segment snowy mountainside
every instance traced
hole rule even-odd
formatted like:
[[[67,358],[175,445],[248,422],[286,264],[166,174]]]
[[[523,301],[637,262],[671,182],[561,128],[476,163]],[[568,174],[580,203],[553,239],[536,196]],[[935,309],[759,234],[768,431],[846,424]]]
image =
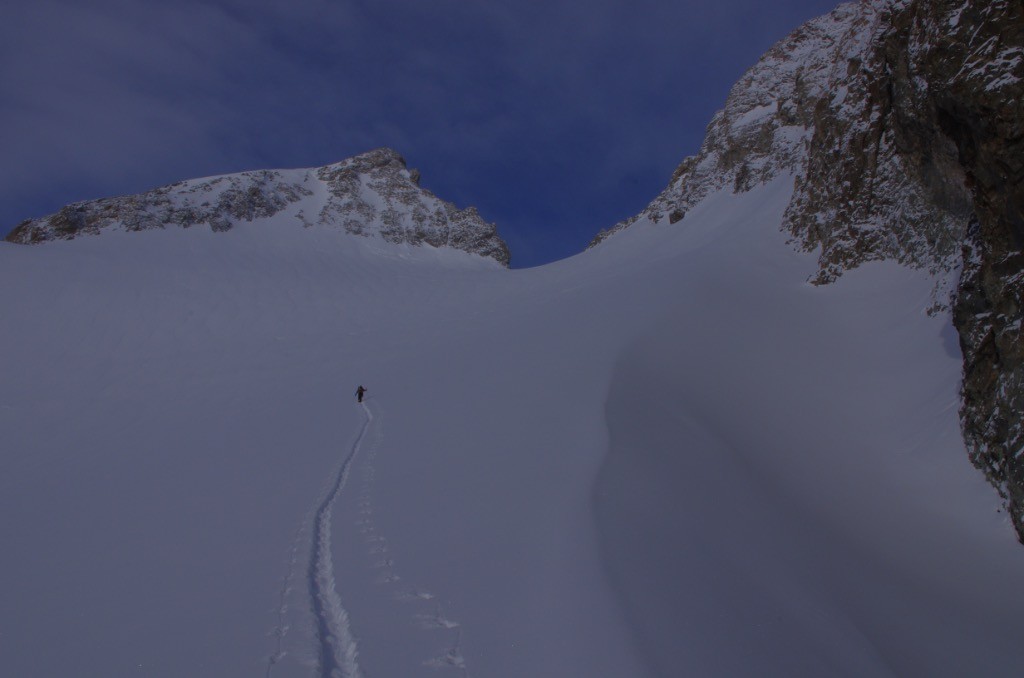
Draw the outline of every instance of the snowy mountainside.
[[[885,261],[864,265],[828,287],[806,285],[815,258],[793,251],[778,229],[793,186],[785,177],[742,193],[715,191],[689,212],[687,230],[639,223],[600,248],[545,267],[511,272],[466,252],[354,238],[334,228],[286,229],[272,216],[216,234],[206,229],[157,229],[24,247],[0,242],[0,374],[0,413],[5,473],[0,475],[0,522],[8,548],[0,562],[0,652],[11,675],[129,675],[409,676],[964,675],[965,666],[990,676],[1017,676],[1023,657],[1024,557],[990,489],[967,461],[955,414],[959,363],[947,316],[924,314],[932,279]],[[369,388],[365,410],[354,402],[358,383]]]
[[[450,247],[492,258],[507,266],[510,252],[493,225],[482,220],[475,208],[460,209],[419,187],[419,173],[408,170],[404,159],[391,149],[382,148],[321,168],[293,170],[262,170],[180,182],[141,194],[71,204],[52,215],[22,222],[8,235],[7,241],[25,244],[71,238],[112,229],[137,231],[177,225],[186,228],[205,223],[214,231],[225,231],[240,223],[285,213],[302,226],[321,225],[337,226],[352,234],[378,237],[393,243],[427,244],[436,247]]]
[[[1004,28],[1019,4],[897,1],[850,4],[794,33],[749,73],[712,124],[714,138],[640,218],[577,257],[534,269],[505,270],[497,243],[454,248],[488,232],[435,209],[395,153],[381,150],[328,168],[235,175],[162,188],[144,200],[127,198],[70,206],[64,216],[22,225],[18,241],[48,241],[38,248],[0,241],[0,461],[0,579],[0,655],[10,675],[184,676],[596,676],[1018,676],[1024,661],[1024,555],[996,495],[968,459],[990,463],[993,483],[1012,476],[1020,349],[1017,193],[1021,157],[1012,49],[1022,32]],[[934,309],[934,282],[961,263],[932,227],[966,232],[964,271],[953,313]],[[904,90],[906,67],[928,61],[935,78]],[[817,255],[792,246],[793,236],[822,246]],[[897,189],[930,202],[892,203]],[[944,45],[934,33],[974,34]],[[363,405],[352,394],[360,383],[370,389]],[[921,104],[946,92],[944,109]]]
[[[972,459],[1002,494],[1024,542],[1024,355],[1020,334],[1024,313],[1024,214],[1024,165],[1020,162],[1024,118],[1024,7],[1008,0],[974,3],[957,0],[869,0],[841,5],[829,15],[808,22],[772,48],[733,88],[724,108],[713,119],[698,155],[682,161],[667,187],[642,213],[599,234],[592,246],[641,221],[685,227],[685,215],[712,191],[728,188],[739,193],[792,172],[795,187],[781,226],[801,249],[818,252],[818,268],[810,278],[817,284],[833,282],[846,272],[869,261],[890,260],[928,271],[936,277],[931,312],[947,312],[952,306],[964,356],[963,427]]]
[[[689,210],[711,193],[729,186],[739,193],[778,176],[801,170],[806,163],[808,141],[814,130],[813,112],[819,100],[829,92],[829,78],[840,55],[864,47],[849,44],[865,20],[862,8],[852,3],[842,5],[832,13],[808,22],[770,50],[734,85],[723,108],[713,116],[698,154],[683,160],[674,173],[667,188],[640,213],[599,234],[592,245],[641,220],[673,224],[683,219]]]
[[[926,167],[921,167],[919,143],[907,138],[917,131],[910,111],[923,108],[928,86],[927,73],[913,73],[913,65],[890,43],[907,37],[899,24],[914,3],[872,0],[843,4],[829,14],[806,23],[768,51],[734,86],[723,109],[714,116],[698,156],[684,159],[666,189],[643,212],[600,234],[594,244],[641,218],[676,223],[709,192],[728,186],[740,192],[785,173],[795,173],[795,191],[783,225],[807,251],[819,249],[819,268],[814,281],[825,284],[865,261],[888,259],[947,275],[959,272],[960,247],[971,213],[971,200],[953,141],[943,138],[935,122]],[[936,300],[939,306],[948,305],[949,286],[944,286]]]

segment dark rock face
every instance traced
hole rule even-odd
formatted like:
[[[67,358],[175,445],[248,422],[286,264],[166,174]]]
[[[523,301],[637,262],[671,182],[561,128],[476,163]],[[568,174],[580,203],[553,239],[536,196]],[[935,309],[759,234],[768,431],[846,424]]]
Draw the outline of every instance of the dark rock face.
[[[964,436],[972,460],[1004,496],[1020,540],[1024,541],[1024,349],[1020,334],[1024,288],[1024,82],[1024,5],[1008,0],[968,3],[958,0],[915,0],[877,4],[877,24],[862,62],[849,62],[848,92],[857,94],[858,106],[848,111],[819,103],[806,175],[797,179],[797,193],[790,207],[790,228],[809,245],[821,244],[823,265],[820,277],[824,282],[865,260],[881,256],[942,273],[954,262],[963,266],[954,297],[953,316],[964,358],[961,417]],[[859,223],[881,225],[861,231]]]
[[[890,259],[939,274],[953,271],[958,264],[959,250],[973,209],[954,145],[942,132],[935,109],[929,102],[933,76],[921,67],[921,52],[929,47],[929,36],[921,35],[924,26],[912,16],[913,10],[897,8],[897,3],[877,3],[877,7],[863,6],[855,30],[864,33],[863,47],[837,63],[836,95],[817,101],[806,169],[797,179],[795,195],[786,215],[786,227],[807,249],[820,248],[818,283],[830,282],[850,268],[872,259]],[[947,300],[936,298],[940,306]]]
[[[684,227],[686,211],[712,192],[724,189],[740,192],[787,174],[793,176],[794,192],[782,223],[798,248],[819,251],[819,267],[813,283],[827,283],[868,260],[887,259],[931,271],[937,280],[932,311],[952,308],[964,357],[961,421],[970,457],[1004,496],[1020,538],[1024,541],[1024,345],[1020,337],[1024,294],[1024,6],[1019,0],[868,0],[844,5],[798,29],[772,49],[733,87],[724,109],[714,116],[699,154],[682,162],[667,188],[641,214],[597,235],[594,245],[641,219]]]
[[[390,149],[378,149],[330,166],[308,170],[266,170],[181,182],[137,195],[74,203],[47,217],[22,222],[6,238],[9,242],[32,244],[57,239],[70,239],[112,228],[136,231],[177,225],[186,228],[204,223],[216,231],[225,231],[240,223],[274,216],[287,212],[306,226],[335,224],[356,235],[377,236],[389,242],[449,247],[495,259],[507,267],[510,253],[494,225],[484,221],[474,208],[460,209],[418,186],[419,172],[408,170],[402,157]]]
[[[1004,497],[1019,537],[1024,541],[1024,341],[1020,335],[1024,302],[1024,62],[1024,4],[1009,0],[992,0],[984,3],[918,2],[917,12],[923,25],[948,27],[944,34],[933,34],[933,46],[923,58],[927,68],[936,75],[932,98],[944,134],[955,143],[973,197],[976,218],[964,243],[964,266],[954,308],[954,321],[959,333],[965,362],[961,414],[965,438],[975,465],[982,469]]]

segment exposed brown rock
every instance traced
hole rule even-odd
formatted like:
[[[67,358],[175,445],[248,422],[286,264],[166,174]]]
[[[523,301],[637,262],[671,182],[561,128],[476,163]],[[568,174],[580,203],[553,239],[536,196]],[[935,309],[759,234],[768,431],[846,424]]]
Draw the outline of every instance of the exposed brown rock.
[[[685,212],[711,192],[724,189],[740,192],[787,173],[793,176],[794,192],[782,224],[799,248],[819,251],[819,268],[813,282],[827,283],[868,260],[887,259],[931,271],[938,280],[932,310],[947,309],[954,290],[953,320],[960,334],[964,363],[961,420],[970,457],[1004,496],[1020,538],[1024,541],[1024,354],[1021,330],[1024,288],[1024,6],[1017,0],[867,0],[848,4],[805,25],[770,50],[733,88],[724,109],[714,116],[699,154],[681,163],[668,186],[641,214],[597,235],[594,245],[641,219],[685,227]]]
[[[11,242],[29,244],[99,233],[105,229],[142,230],[178,226],[187,228],[204,223],[215,231],[226,231],[241,223],[276,215],[325,191],[329,198],[320,202],[314,200],[294,214],[303,225],[336,225],[355,235],[378,236],[389,242],[454,248],[494,259],[507,267],[510,253],[494,225],[483,220],[474,208],[460,209],[418,186],[419,173],[407,169],[404,158],[387,148],[371,151],[334,165],[308,170],[255,171],[178,183],[137,195],[82,202],[70,205],[50,216],[23,222],[5,238]]]

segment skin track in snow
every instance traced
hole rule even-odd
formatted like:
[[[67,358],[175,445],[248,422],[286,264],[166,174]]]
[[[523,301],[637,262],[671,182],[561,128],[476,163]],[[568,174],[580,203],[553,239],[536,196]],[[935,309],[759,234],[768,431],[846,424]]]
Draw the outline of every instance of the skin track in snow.
[[[320,660],[320,675],[326,678],[361,678],[362,674],[358,664],[358,644],[351,630],[348,614],[342,604],[337,591],[331,552],[331,521],[333,505],[346,484],[352,463],[356,457],[373,417],[366,403],[360,404],[365,413],[364,423],[345,460],[334,477],[332,485],[316,509],[309,573],[309,588],[313,610],[315,617]]]

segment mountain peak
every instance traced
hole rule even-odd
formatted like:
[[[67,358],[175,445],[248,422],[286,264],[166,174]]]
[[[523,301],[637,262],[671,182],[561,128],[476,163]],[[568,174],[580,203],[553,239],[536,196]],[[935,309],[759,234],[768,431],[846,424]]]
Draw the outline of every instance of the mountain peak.
[[[137,231],[176,226],[186,228],[205,224],[215,231],[227,231],[242,223],[271,217],[298,221],[303,227],[320,226],[339,227],[354,235],[378,237],[388,242],[453,248],[493,259],[507,267],[510,255],[494,224],[484,221],[473,207],[461,209],[419,186],[419,172],[408,169],[405,159],[392,148],[380,148],[319,168],[287,170],[261,170],[183,181],[134,195],[73,203],[50,215],[22,222],[5,239],[11,243],[32,244],[113,230]]]
[[[387,147],[380,147],[325,166],[319,169],[350,167],[357,167],[363,169],[367,169],[392,166],[402,169],[407,169],[406,159],[394,149]]]

